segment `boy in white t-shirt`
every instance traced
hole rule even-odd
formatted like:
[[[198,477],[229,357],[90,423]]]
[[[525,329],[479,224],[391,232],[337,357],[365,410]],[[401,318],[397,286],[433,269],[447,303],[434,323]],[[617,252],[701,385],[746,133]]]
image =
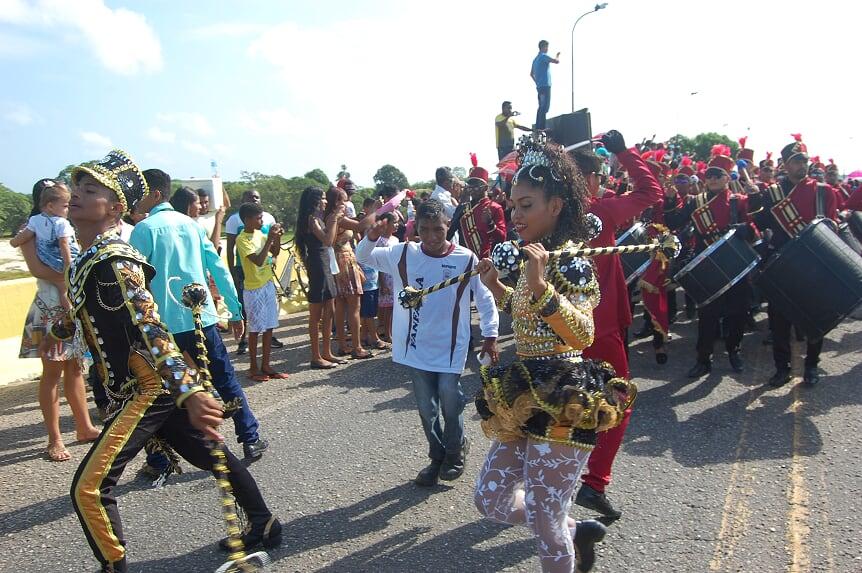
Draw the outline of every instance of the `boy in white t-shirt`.
[[[472,292],[479,313],[481,330],[484,341],[481,352],[497,362],[498,313],[493,296],[476,276],[467,281],[435,292],[425,297],[420,308],[406,309],[397,304],[393,308],[392,331],[392,361],[411,367],[414,372],[414,391],[421,420],[429,446],[430,464],[419,472],[414,482],[421,486],[432,486],[440,479],[447,481],[455,480],[463,473],[467,444],[464,434],[463,413],[465,398],[459,379],[463,371],[470,346],[470,301]],[[371,228],[356,249],[357,261],[393,276],[395,292],[408,285],[420,289],[472,270],[478,261],[472,252],[445,239],[449,222],[440,201],[430,200],[419,205],[415,216],[421,243],[410,242],[384,247],[375,246],[387,222],[384,218]]]
[[[11,247],[18,247],[30,240],[35,239],[37,255],[41,262],[55,271],[62,274],[79,252],[79,247],[75,237],[75,232],[67,218],[70,194],[63,182],[47,179],[42,181],[43,189],[40,195],[38,208],[40,212],[30,217],[26,226],[10,242]],[[64,294],[60,299],[68,309],[68,302],[65,295],[65,284],[57,286]]]

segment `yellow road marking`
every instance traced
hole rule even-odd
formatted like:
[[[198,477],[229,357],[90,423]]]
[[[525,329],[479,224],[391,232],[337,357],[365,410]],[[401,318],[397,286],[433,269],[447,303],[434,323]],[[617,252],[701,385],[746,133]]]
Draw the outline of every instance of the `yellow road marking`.
[[[757,375],[762,357],[764,352],[756,352],[754,364],[750,365],[746,382],[750,384],[747,403],[743,414],[740,434],[735,453],[728,486],[724,502],[720,527],[713,555],[709,565],[709,571],[720,571],[724,559],[732,556],[735,547],[743,532],[751,514],[747,501],[748,490],[743,490],[743,484],[750,476],[746,475],[742,455],[747,446],[747,440],[752,406],[759,397],[758,387],[752,384]]]
[[[810,514],[808,505],[810,496],[805,484],[805,468],[799,453],[801,438],[802,417],[800,413],[803,406],[799,396],[799,384],[795,384],[792,392],[793,400],[791,407],[794,418],[792,442],[792,460],[789,477],[790,485],[788,492],[788,500],[789,504],[787,525],[788,549],[791,559],[789,571],[793,573],[800,573],[809,571],[811,566],[807,539],[810,531],[809,522]]]

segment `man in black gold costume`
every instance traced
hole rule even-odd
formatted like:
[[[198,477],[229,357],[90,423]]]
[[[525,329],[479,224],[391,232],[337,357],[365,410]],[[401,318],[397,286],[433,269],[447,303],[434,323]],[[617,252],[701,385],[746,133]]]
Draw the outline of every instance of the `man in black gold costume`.
[[[69,215],[77,229],[83,252],[71,265],[67,278],[72,310],[66,319],[54,325],[46,341],[80,339],[89,347],[110,400],[107,425],[77,469],[71,488],[72,501],[87,539],[104,572],[123,572],[127,570],[125,540],[113,491],[125,467],[151,437],[163,441],[174,463],[178,461],[171,448],[198,468],[213,471],[213,458],[210,454],[210,441],[224,441],[217,429],[222,420],[222,404],[202,387],[197,371],[186,364],[171,335],[161,321],[148,286],[155,272],[143,256],[118,236],[120,216],[130,212],[149,189],[138,167],[122,151],[113,151],[99,163],[79,166],[72,171],[73,187]],[[251,474],[225,447],[227,474],[237,502],[248,515],[248,526],[241,538],[247,550],[259,544],[271,547],[281,542],[281,525],[267,507]]]

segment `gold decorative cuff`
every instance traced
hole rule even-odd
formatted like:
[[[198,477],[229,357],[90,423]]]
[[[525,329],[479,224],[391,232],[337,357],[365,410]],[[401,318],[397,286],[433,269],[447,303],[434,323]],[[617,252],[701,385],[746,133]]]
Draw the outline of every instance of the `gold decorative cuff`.
[[[552,283],[547,283],[547,287],[542,295],[534,302],[530,303],[529,307],[528,307],[531,312],[538,314],[542,313],[546,306],[556,297],[557,293]]]
[[[514,289],[510,287],[505,287],[505,291],[504,294],[496,303],[498,310],[509,313],[509,311],[514,291]]]

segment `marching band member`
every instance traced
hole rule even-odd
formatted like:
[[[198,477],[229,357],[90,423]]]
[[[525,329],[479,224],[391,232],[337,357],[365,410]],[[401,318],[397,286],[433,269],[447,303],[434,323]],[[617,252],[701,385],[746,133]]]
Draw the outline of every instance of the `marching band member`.
[[[590,190],[589,211],[601,221],[601,229],[597,237],[590,241],[590,247],[615,246],[615,232],[620,226],[638,216],[661,196],[661,187],[635,148],[627,148],[622,134],[613,129],[602,136],[604,148],[613,153],[633,184],[633,190],[625,193],[605,193],[600,196],[601,159],[593,153],[577,149],[573,157]],[[619,376],[629,379],[630,375],[625,343],[627,330],[632,321],[628,290],[619,255],[614,254],[594,258],[594,263],[602,296],[599,304],[593,314],[596,331],[593,343],[582,353],[586,358],[610,363]],[[631,415],[631,409],[627,409],[619,426],[598,434],[597,444],[590,456],[583,482],[575,499],[576,504],[598,512],[609,518],[618,519],[622,513],[613,507],[605,492],[611,480],[612,466],[620,446]]]
[[[759,193],[754,185],[748,184],[749,196],[733,194],[729,190],[730,174],[735,165],[728,146],[717,145],[713,147],[713,156],[705,172],[707,192],[690,197],[679,207],[673,205],[672,200],[666,202],[665,218],[671,228],[678,229],[692,222],[695,239],[695,253],[702,252],[731,228],[736,228],[745,240],[753,240],[757,232],[749,216],[759,208]],[[716,300],[698,309],[697,361],[687,374],[692,378],[698,378],[711,372],[714,343],[719,330],[719,322],[723,316],[728,330],[725,341],[729,362],[734,372],[741,372],[743,368],[740,346],[752,296],[750,283],[746,280],[741,280]]]
[[[795,141],[785,146],[781,151],[782,164],[786,174],[778,179],[777,183],[770,185],[762,195],[764,205],[760,225],[768,239],[770,248],[776,250],[795,237],[819,215],[833,220],[837,219],[838,199],[829,187],[808,176],[808,152],[800,134],[793,134]],[[791,381],[791,355],[790,336],[792,323],[790,318],[778,313],[770,304],[769,309],[773,341],[773,355],[776,371],[769,381],[770,386],[779,387]],[[810,386],[819,382],[818,366],[823,340],[808,340],[804,368],[803,383]]]

